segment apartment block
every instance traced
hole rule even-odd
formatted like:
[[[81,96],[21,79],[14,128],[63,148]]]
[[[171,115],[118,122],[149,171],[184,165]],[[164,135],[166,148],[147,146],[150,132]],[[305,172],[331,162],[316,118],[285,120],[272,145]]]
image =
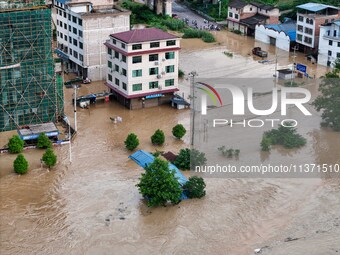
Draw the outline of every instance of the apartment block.
[[[320,64],[326,66],[333,66],[334,63],[336,59],[340,59],[340,20],[338,20],[321,26],[320,29],[319,45],[318,60],[318,64]]]
[[[162,104],[168,103],[173,96],[174,92],[178,91],[178,64],[180,45],[180,40],[178,37],[155,28],[147,28],[112,34],[109,39],[105,44],[107,48],[107,64],[108,68],[107,75],[107,85],[114,94],[115,98],[129,109],[136,109],[155,106]]]

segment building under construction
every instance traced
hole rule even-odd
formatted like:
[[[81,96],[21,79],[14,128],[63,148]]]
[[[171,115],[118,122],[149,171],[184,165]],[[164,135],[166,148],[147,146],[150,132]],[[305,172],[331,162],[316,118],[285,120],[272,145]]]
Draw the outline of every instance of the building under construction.
[[[52,46],[52,42],[51,9],[42,1],[26,0],[8,1],[4,2],[0,1],[0,99],[0,131],[12,130],[25,125],[49,122],[56,122],[59,116],[63,114],[63,85],[62,78],[55,73]]]

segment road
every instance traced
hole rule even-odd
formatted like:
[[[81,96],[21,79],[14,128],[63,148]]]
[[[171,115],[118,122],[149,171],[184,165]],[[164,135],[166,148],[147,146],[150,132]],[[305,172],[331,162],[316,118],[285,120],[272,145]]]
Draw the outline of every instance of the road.
[[[189,26],[194,27],[193,23],[191,22],[196,20],[198,28],[204,27],[207,26],[207,23],[204,23],[204,18],[194,12],[187,7],[183,5],[178,4],[177,2],[173,1],[172,6],[172,12],[173,14],[177,14],[180,19],[184,19],[185,18],[189,19]],[[214,22],[209,22],[209,25],[213,24],[214,25],[218,25]]]

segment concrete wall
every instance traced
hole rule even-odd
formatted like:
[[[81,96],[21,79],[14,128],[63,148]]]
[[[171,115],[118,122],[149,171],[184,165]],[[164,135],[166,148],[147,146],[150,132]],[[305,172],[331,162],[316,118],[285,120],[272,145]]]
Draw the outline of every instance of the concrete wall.
[[[287,35],[283,32],[278,32],[272,29],[265,28],[265,26],[263,25],[258,25],[256,26],[255,35],[255,39],[258,41],[265,42],[263,43],[270,44],[270,37],[272,37],[276,39],[276,47],[282,49],[286,51],[289,51],[290,49],[290,39],[288,35]]]

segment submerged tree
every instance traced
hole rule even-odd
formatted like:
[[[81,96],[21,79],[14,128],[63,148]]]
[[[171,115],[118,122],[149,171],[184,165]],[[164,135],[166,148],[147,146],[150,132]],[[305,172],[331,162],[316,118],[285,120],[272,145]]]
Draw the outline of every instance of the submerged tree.
[[[21,154],[19,154],[16,159],[15,159],[13,163],[14,171],[19,174],[26,174],[28,170],[29,165],[28,162],[25,157]]]
[[[55,165],[57,161],[57,157],[54,152],[51,148],[48,148],[44,154],[43,153],[42,160],[48,168],[50,168],[54,166],[55,166]]]
[[[41,133],[38,138],[37,141],[37,147],[40,148],[44,149],[46,148],[50,148],[52,147],[52,143],[48,137],[45,133]]]
[[[8,148],[9,152],[12,153],[18,153],[22,151],[23,150],[24,142],[18,135],[13,135],[12,138],[9,139]]]
[[[159,129],[158,128],[152,136],[151,135],[151,140],[152,144],[157,145],[163,145],[165,141],[165,135],[163,131]]]
[[[127,137],[124,143],[125,143],[125,147],[129,150],[132,151],[137,148],[139,144],[139,140],[136,134],[132,133],[130,133]]]
[[[155,206],[166,205],[166,203],[170,202],[173,204],[179,203],[182,191],[180,185],[175,176],[175,172],[169,169],[169,163],[159,158],[155,158],[154,162],[145,168],[146,172],[141,174],[140,182],[136,185],[139,189],[140,193],[147,199],[147,205],[151,207],[151,206]]]
[[[206,185],[202,177],[194,176],[193,176],[189,178],[188,182],[185,183],[183,187],[184,190],[186,195],[190,198],[201,198],[205,196],[206,194],[205,189]]]
[[[176,138],[180,139],[186,134],[186,130],[182,124],[177,124],[177,125],[173,127],[172,132],[172,133]]]

